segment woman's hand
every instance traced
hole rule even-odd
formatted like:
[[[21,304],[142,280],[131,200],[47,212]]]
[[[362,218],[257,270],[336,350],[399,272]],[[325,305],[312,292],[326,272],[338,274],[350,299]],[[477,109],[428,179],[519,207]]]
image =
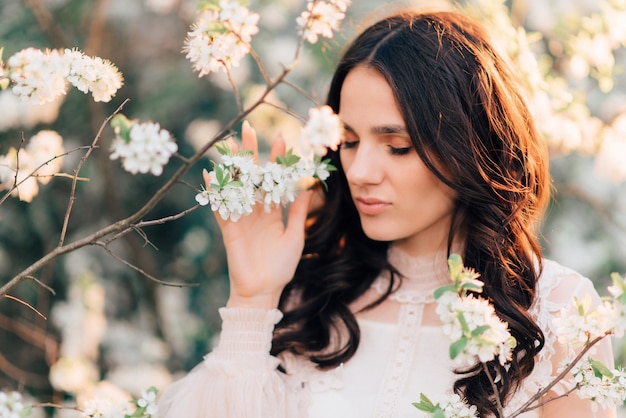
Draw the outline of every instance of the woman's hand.
[[[236,222],[215,217],[221,230],[226,251],[230,282],[230,295],[227,307],[258,308],[266,309],[276,308],[283,288],[292,279],[301,256],[304,245],[304,227],[309,206],[313,192],[307,191],[301,193],[290,206],[286,226],[283,219],[281,206],[273,207],[268,214],[262,204],[254,205],[252,214],[242,217]],[[242,149],[254,152],[254,161],[258,163],[258,149],[256,133],[246,121],[242,127]],[[273,144],[270,157],[272,161],[285,152],[285,143],[279,138]],[[205,183],[210,187],[206,176]]]

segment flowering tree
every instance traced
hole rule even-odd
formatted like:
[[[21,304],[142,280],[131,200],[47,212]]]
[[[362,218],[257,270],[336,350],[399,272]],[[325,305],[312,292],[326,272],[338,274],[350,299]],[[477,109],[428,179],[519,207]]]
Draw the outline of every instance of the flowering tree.
[[[181,251],[203,260],[213,237],[189,226],[178,247],[170,247],[157,228],[190,219],[190,224],[203,225],[197,209],[207,204],[222,217],[234,220],[249,213],[253,204],[289,204],[308,177],[324,181],[333,168],[319,158],[325,147],[335,147],[341,125],[327,107],[319,107],[321,100],[309,97],[292,80],[298,69],[312,63],[302,49],[322,55],[347,11],[347,1],[309,0],[287,28],[298,34],[278,67],[263,59],[262,19],[278,14],[266,4],[261,14],[239,1],[210,1],[197,13],[187,13],[181,3],[150,0],[145,5],[156,14],[171,13],[174,8],[194,22],[176,44],[199,77],[214,80],[211,89],[200,94],[217,96],[218,106],[203,108],[201,99],[192,104],[204,111],[219,115],[220,122],[186,119],[189,126],[176,132],[163,128],[165,115],[158,105],[141,108],[120,99],[123,80],[119,68],[107,60],[67,46],[72,46],[54,24],[39,1],[26,2],[57,48],[39,49],[27,46],[7,55],[0,65],[0,104],[4,103],[0,127],[13,133],[0,150],[0,206],[32,209],[14,198],[36,205],[44,186],[63,196],[58,225],[45,231],[58,239],[32,251],[37,257],[19,257],[4,248],[4,258],[20,260],[0,275],[0,295],[28,311],[28,298],[18,292],[33,283],[38,292],[53,290],[46,282],[58,257],[63,256],[68,281],[66,301],[55,304],[51,317],[60,330],[62,343],[52,357],[49,379],[54,390],[75,396],[83,416],[151,416],[155,389],[134,388],[133,397],[108,385],[115,375],[111,369],[107,380],[99,380],[99,345],[106,342],[105,324],[106,276],[126,276],[130,270],[148,278],[132,292],[171,307],[181,303],[153,284],[181,287],[189,283],[164,277],[180,277],[188,266],[171,265],[171,273],[157,275],[157,262],[145,258],[150,248],[161,248],[161,254]],[[625,10],[616,2],[607,2],[576,37],[549,38],[574,54],[555,56],[549,66],[540,58],[548,56],[540,37],[514,25],[509,11],[501,1],[477,1],[474,10],[492,26],[506,51],[522,70],[539,124],[555,153],[568,153],[576,150],[597,154],[604,173],[621,182],[623,164],[610,158],[624,141],[619,114],[606,123],[591,115],[583,94],[571,96],[592,84],[604,90],[613,89],[613,50],[623,44],[625,37],[613,31],[609,19]],[[88,141],[76,139],[76,132],[62,135],[48,128],[27,139],[19,127],[53,122],[65,98],[70,106],[76,97],[68,87],[90,94],[94,102],[112,103],[108,116],[92,104],[74,105],[73,110],[86,106],[101,118],[92,122],[94,134]],[[468,329],[450,327],[457,356],[478,356],[481,360],[495,353],[504,362],[513,343],[504,324],[496,320]],[[271,133],[267,121],[281,128],[292,151],[273,162],[256,165],[250,155],[238,151],[229,142],[217,148],[213,146],[233,137],[246,118],[261,132]],[[165,103],[173,97],[189,94],[197,87],[162,79],[146,102]],[[464,311],[490,310],[486,303],[456,290],[440,297],[451,310],[458,294]],[[85,215],[93,209],[80,203],[97,198],[98,185],[107,195],[101,202],[111,213],[94,223]],[[29,410],[16,392],[1,392],[0,408],[25,416]],[[106,266],[96,270],[88,267],[97,257],[89,249],[95,249],[119,262],[125,272]],[[166,325],[171,309],[153,328],[171,343],[189,335],[168,335],[177,331]],[[582,389],[590,381],[594,363],[579,363],[590,367],[576,371]],[[195,261],[196,278],[208,270],[219,276],[221,268]],[[107,331],[117,336],[117,342],[108,346],[112,354],[128,334],[119,327]],[[157,387],[163,384],[162,368],[152,368],[142,374],[151,377]],[[279,97],[300,96],[313,102],[284,104]],[[143,351],[143,355],[163,364],[166,354]],[[565,63],[577,70],[564,75],[557,70]],[[102,28],[101,15],[94,14],[93,28]],[[215,264],[221,253],[216,250],[207,258]],[[110,161],[118,162],[125,173],[115,172]],[[466,290],[479,285],[471,280],[460,287]],[[208,152],[215,161],[212,166],[203,161]],[[162,340],[150,335],[152,344],[160,346]],[[189,105],[178,117],[195,112]],[[587,45],[602,46],[605,56]],[[2,227],[9,225],[12,217],[2,218]],[[176,318],[191,317],[186,308]],[[36,111],[19,109],[27,102]],[[232,104],[225,111],[220,109],[227,100]],[[191,351],[188,346],[178,347],[177,352]],[[182,80],[192,79],[187,68]],[[29,100],[12,102],[18,95]],[[181,102],[168,103],[174,110]],[[206,334],[195,338],[207,341]],[[444,411],[448,407],[431,405]],[[482,344],[493,339],[497,344]]]

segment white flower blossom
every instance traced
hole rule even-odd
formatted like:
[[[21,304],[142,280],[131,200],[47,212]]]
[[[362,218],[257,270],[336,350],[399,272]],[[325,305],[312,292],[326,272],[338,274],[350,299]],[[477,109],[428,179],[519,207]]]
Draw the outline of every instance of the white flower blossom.
[[[107,399],[100,399],[97,398],[86,401],[81,416],[84,418],[121,418],[131,412],[129,406],[125,404],[115,404]]]
[[[240,37],[242,41],[249,43],[254,35],[258,33],[258,23],[260,16],[255,13],[251,13],[247,7],[242,6],[238,0],[220,0],[220,11],[219,18],[229,29]]]
[[[343,125],[340,119],[328,105],[317,108],[311,108],[309,111],[309,118],[301,132],[300,143],[312,148],[315,155],[324,155],[328,149],[337,150],[339,144],[343,133]]]
[[[95,102],[109,102],[111,99],[121,87],[123,82],[122,77],[116,66],[109,61],[98,57],[90,57],[77,50],[73,50],[65,49],[65,55],[69,68],[69,73],[66,79],[79,90],[85,93],[91,92]]]
[[[95,101],[109,102],[122,85],[122,77],[117,68],[110,61],[97,57],[89,57],[77,50],[48,50],[44,51],[33,48],[26,48],[16,53],[7,60],[8,74],[13,86],[12,90],[14,94],[24,98],[34,98],[41,104],[53,101],[60,96],[66,93],[68,81],[84,93],[91,92]]]
[[[330,175],[329,165],[327,162],[323,161],[319,161],[319,163],[315,164],[315,166],[312,174],[317,178],[322,181],[326,180]]]
[[[34,164],[38,168],[34,175],[41,184],[47,184],[55,174],[59,173],[61,169],[63,160],[61,156],[64,152],[62,137],[56,131],[48,130],[42,130],[32,137],[25,148],[26,152],[32,156]]]
[[[49,50],[43,51],[33,48],[26,48],[12,55],[7,61],[9,77],[14,85],[12,89],[13,93],[24,98],[34,98],[41,104],[55,100],[57,97],[66,93],[67,85],[66,78],[69,72],[69,66],[61,54],[56,50]]]
[[[220,0],[220,10],[212,9],[206,10],[201,13],[188,34],[182,51],[186,53],[186,58],[192,62],[194,71],[198,72],[200,77],[221,70],[229,71],[231,67],[237,67],[250,50],[250,42],[254,34],[258,33],[258,25],[259,15],[251,12],[245,7],[240,5],[238,1],[232,0]]]
[[[422,393],[420,396],[420,402],[412,404],[418,409],[427,413],[431,417],[435,416],[449,418],[477,418],[477,408],[472,405],[468,405],[458,394],[445,394],[443,398],[440,402],[434,403],[425,395]]]
[[[65,96],[61,95],[54,100],[42,104],[35,98],[18,97],[10,90],[0,91],[0,123],[0,132],[17,128],[25,128],[29,130],[35,127],[38,123],[49,124],[53,122],[57,119],[62,104],[63,104]]]
[[[609,312],[594,310],[590,310],[591,300],[590,296],[587,294],[582,301],[576,299],[572,301],[574,309],[568,308],[561,309],[560,315],[553,319],[553,323],[557,329],[558,339],[561,344],[572,349],[576,349],[581,347],[587,342],[605,334],[610,329],[607,329],[607,317],[602,314]]]
[[[22,418],[25,412],[25,408],[22,402],[22,398],[19,392],[11,391],[13,392],[8,392],[0,391],[0,417],[5,418]]]
[[[57,390],[72,393],[77,393],[98,381],[98,367],[91,361],[81,357],[62,357],[50,367],[49,378],[52,387]]]
[[[319,36],[329,38],[333,38],[333,31],[338,29],[340,23],[345,17],[345,12],[350,2],[344,0],[328,1],[309,0],[307,4],[307,10],[303,11],[296,21],[302,35],[309,43],[313,44],[318,41]]]
[[[111,160],[121,159],[124,169],[132,174],[149,172],[156,176],[162,175],[163,170],[163,166],[167,164],[170,158],[178,149],[177,145],[168,131],[160,128],[159,123],[148,122],[146,123],[133,123],[129,135],[128,139],[121,137],[119,131],[115,130],[117,135],[112,144],[112,152],[110,156]]]
[[[299,176],[295,167],[291,166],[286,167],[280,164],[270,162],[265,165],[262,170],[263,178],[260,189],[264,192],[264,202],[265,210],[268,211],[275,205],[285,205],[294,201],[298,190],[298,186],[297,182]]]
[[[145,390],[141,392],[141,396],[137,402],[137,406],[141,408],[145,408],[144,413],[149,416],[155,415],[157,413],[158,409],[156,401],[157,395],[156,390]]]
[[[444,334],[448,335],[452,341],[451,356],[458,364],[462,366],[475,364],[477,360],[481,362],[488,362],[497,357],[500,364],[504,365],[511,360],[512,350],[516,344],[508,329],[508,324],[500,319],[496,314],[494,307],[487,300],[471,294],[467,295],[453,291],[454,285],[450,290],[445,292],[438,297],[436,311],[442,321]],[[461,289],[465,286],[470,286],[478,290],[482,288],[482,283],[477,279],[478,275],[472,270],[462,268],[462,264],[458,265],[452,265],[451,272],[458,277],[454,277],[456,289]],[[453,272],[458,268],[459,274]]]
[[[62,137],[54,131],[44,130],[33,136],[26,146],[18,151],[14,148],[10,148],[8,153],[0,157],[0,189],[9,189],[15,185],[17,186],[12,193],[23,201],[30,202],[39,192],[38,182],[42,184],[47,184],[55,174],[60,171],[63,159],[59,156],[64,153]]]
[[[210,204],[211,208],[214,212],[218,212],[222,219],[226,220],[230,218],[234,223],[243,216],[250,214],[255,201],[255,192],[254,188],[248,187],[244,187],[229,184],[225,186],[220,190],[208,189],[196,195],[196,201],[202,205]]]
[[[455,394],[452,394],[447,396],[445,400],[439,403],[440,406],[445,415],[446,418],[477,418],[477,409],[474,405],[469,405],[461,399],[459,395]]]
[[[278,205],[286,205],[294,201],[299,191],[307,187],[306,183],[316,178],[324,182],[335,168],[326,160],[322,160],[320,156],[326,154],[328,148],[337,149],[342,133],[342,126],[338,117],[328,105],[310,110],[310,118],[302,130],[297,143],[297,155],[291,150],[284,156],[280,157],[274,162],[269,162],[262,166],[257,165],[251,156],[244,154],[230,154],[228,150],[220,150],[222,162],[214,166],[214,170],[209,173],[209,185],[207,190],[203,190],[194,197],[200,205],[208,205],[224,219],[236,220],[253,212],[252,207],[257,203],[263,203],[266,212]]]
[[[592,400],[598,403],[602,408],[613,408],[621,404],[626,396],[626,376],[622,370],[611,370],[599,371],[597,366],[592,359],[588,359],[577,364],[572,370],[575,381],[578,387],[576,392],[579,397]]]

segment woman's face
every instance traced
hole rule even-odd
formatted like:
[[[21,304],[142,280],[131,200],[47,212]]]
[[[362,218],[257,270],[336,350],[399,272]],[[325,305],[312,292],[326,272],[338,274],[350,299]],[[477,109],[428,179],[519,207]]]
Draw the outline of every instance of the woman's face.
[[[345,136],[340,149],[340,157],[354,203],[359,213],[363,230],[369,238],[381,241],[393,241],[407,252],[414,255],[425,255],[441,249],[445,249],[454,206],[454,192],[434,175],[425,165],[414,148],[407,132],[405,123],[390,86],[382,75],[375,70],[364,66],[357,66],[347,75],[340,93],[340,116],[345,126]]]

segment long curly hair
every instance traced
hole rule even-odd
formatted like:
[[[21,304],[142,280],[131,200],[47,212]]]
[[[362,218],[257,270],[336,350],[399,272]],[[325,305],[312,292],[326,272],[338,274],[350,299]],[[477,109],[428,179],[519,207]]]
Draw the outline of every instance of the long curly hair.
[[[490,373],[501,377],[497,383],[500,401],[505,403],[534,368],[535,357],[544,345],[544,334],[529,314],[541,268],[541,250],[538,240],[538,227],[549,197],[550,187],[546,147],[537,132],[519,84],[505,59],[498,55],[485,30],[471,19],[457,12],[404,12],[381,20],[363,31],[344,53],[330,85],[328,104],[338,113],[340,109],[340,92],[347,74],[358,65],[375,69],[385,78],[394,93],[412,142],[419,156],[433,173],[456,192],[454,212],[448,240],[448,254],[455,237],[464,237],[464,263],[480,272],[485,284],[483,295],[492,302],[500,318],[507,322],[517,343],[510,366],[506,369],[496,361],[488,362]],[[359,345],[359,327],[348,305],[364,294],[381,271],[388,271],[392,277],[388,291],[371,306],[383,302],[399,277],[385,257],[390,243],[371,240],[363,232],[337,152],[328,154],[339,171],[330,177],[324,194],[325,204],[309,215],[304,255],[293,279],[284,290],[279,306],[285,314],[274,335],[272,354],[289,351],[309,358],[321,368],[331,368],[350,359]],[[486,371],[478,365],[461,371],[453,389],[478,408],[481,417],[496,412],[495,394]]]

